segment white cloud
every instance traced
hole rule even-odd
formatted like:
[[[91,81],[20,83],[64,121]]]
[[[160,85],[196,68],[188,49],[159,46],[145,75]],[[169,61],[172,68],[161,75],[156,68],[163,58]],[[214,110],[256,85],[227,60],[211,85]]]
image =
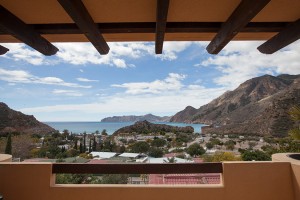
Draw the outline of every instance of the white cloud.
[[[99,80],[92,80],[84,78],[77,78],[75,79],[81,82],[99,82]]]
[[[142,94],[149,93],[158,94],[163,92],[172,91],[177,91],[181,89],[183,85],[182,86],[181,80],[185,79],[186,75],[178,74],[174,73],[170,73],[166,79],[162,80],[157,80],[150,82],[137,82],[133,83],[115,84],[111,86],[113,87],[126,88],[126,93],[131,94]]]
[[[271,55],[267,55],[260,53],[256,48],[263,42],[256,42],[246,41],[240,42],[235,41],[229,43],[222,51],[219,55],[209,57],[209,58],[201,62],[198,66],[202,66],[209,67],[216,66],[219,71],[222,72],[222,75],[214,79],[215,83],[233,89],[243,82],[251,78],[258,76],[262,74],[273,74],[277,73],[298,74],[300,73],[300,42],[296,42],[280,51]]]
[[[65,115],[66,113],[70,113],[70,117],[76,115],[76,120],[86,121],[88,119],[94,120],[98,118],[128,113],[137,114],[144,114],[151,113],[155,114],[172,115],[190,105],[197,108],[201,105],[206,104],[226,91],[224,88],[208,88],[192,86],[188,86],[178,91],[166,92],[159,95],[153,94],[142,94],[138,95],[124,94],[120,94],[102,97],[99,96],[99,101],[85,104],[73,104],[49,106],[37,107],[24,108],[19,111],[29,114],[33,114],[40,120],[46,121],[57,120],[66,120]],[[64,118],[62,118],[61,113],[64,113]],[[71,118],[67,120],[72,120]]]
[[[47,62],[46,57],[37,51],[33,49],[29,48],[26,48],[26,45],[22,43],[3,43],[5,44],[1,44],[10,50],[5,54],[2,56],[5,58],[13,59],[15,61],[24,61],[29,63],[33,65],[49,64],[51,63]]]
[[[59,78],[55,77],[38,77],[33,75],[28,72],[20,70],[8,70],[0,68],[0,80],[5,81],[11,83],[18,83],[37,84],[56,85],[61,86],[77,88],[91,88],[91,86],[87,86],[81,85],[74,83],[70,83],[66,82]]]
[[[114,65],[120,68],[126,68],[127,66],[125,62],[125,60],[121,59],[114,59],[113,61]]]
[[[157,56],[154,51],[155,47],[153,43],[137,42],[117,42],[113,43],[109,43],[110,48],[110,52],[106,55],[100,55],[91,43],[53,43],[59,50],[55,56],[47,57],[32,49],[28,47],[24,44],[2,44],[11,50],[2,57],[12,59],[16,61],[24,61],[34,65],[54,64],[63,63],[67,63],[75,65],[85,65],[89,64],[102,65],[107,65],[114,66],[118,68],[123,68],[134,67],[134,64],[128,62],[132,60],[137,59],[143,57],[150,56],[158,58],[162,60],[173,60],[177,59],[177,54],[183,51],[190,46],[193,42],[165,42],[164,45],[163,54]],[[81,69],[79,70],[82,72],[84,71]]]
[[[60,95],[71,96],[75,97],[79,97],[83,96],[83,94],[77,91],[73,90],[62,90],[56,89],[52,91],[53,94]]]
[[[156,57],[160,58],[162,60],[173,60],[177,59],[177,54],[183,51],[189,47],[192,43],[193,42],[164,42],[163,49],[163,54],[159,55],[156,55]]]
[[[190,105],[197,108],[201,105],[206,104],[226,91],[225,87],[214,88],[206,88],[203,86],[195,84],[191,85],[184,85],[183,80],[187,77],[185,75],[174,73],[170,73],[165,79],[149,82],[126,83],[119,85],[112,85],[115,87],[125,88],[125,92],[108,95],[101,95],[100,93],[96,93],[97,101],[84,104],[73,104],[35,107],[24,108],[20,110],[28,114],[33,114],[41,120],[47,121],[56,120],[66,120],[59,117],[62,112],[63,114],[72,117],[68,120],[73,120],[72,116],[76,115],[76,120],[85,120],[95,118],[105,117],[115,115],[128,113],[135,114],[142,114],[151,113],[161,115],[172,115]],[[56,94],[64,94],[68,92],[67,90],[56,90]]]

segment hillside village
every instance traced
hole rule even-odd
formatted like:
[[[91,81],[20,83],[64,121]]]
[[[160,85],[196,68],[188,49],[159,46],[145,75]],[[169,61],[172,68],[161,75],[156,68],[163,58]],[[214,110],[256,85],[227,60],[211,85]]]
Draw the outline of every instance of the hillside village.
[[[29,162],[58,162],[103,164],[114,163],[181,163],[235,161],[244,160],[270,160],[273,153],[280,152],[300,152],[299,143],[287,138],[280,139],[271,137],[265,137],[249,135],[221,135],[205,133],[205,127],[203,129],[203,133],[185,132],[151,132],[145,133],[145,129],[139,132],[123,133],[108,135],[106,130],[98,131],[91,133],[73,134],[66,130],[61,133],[55,132],[51,134],[47,134],[42,137],[39,135],[21,135],[9,136],[12,140],[12,154],[16,161]],[[147,175],[146,177],[126,177],[127,183],[142,184],[154,183],[161,184],[161,177]],[[217,183],[221,180],[218,174],[212,174],[206,178],[204,175],[195,179],[200,180],[204,183]],[[0,152],[4,152],[5,139],[1,138]],[[194,177],[185,177],[191,181],[196,178]],[[169,180],[176,181],[170,174]],[[64,182],[66,178],[62,178],[57,180]],[[118,180],[122,180],[119,176]]]

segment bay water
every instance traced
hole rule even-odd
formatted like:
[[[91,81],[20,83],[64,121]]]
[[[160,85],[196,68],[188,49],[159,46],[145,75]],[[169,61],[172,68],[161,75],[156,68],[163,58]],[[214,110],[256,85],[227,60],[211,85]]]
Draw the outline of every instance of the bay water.
[[[44,122],[44,123],[61,132],[65,129],[69,130],[69,132],[75,133],[77,134],[85,132],[88,133],[93,133],[97,130],[101,133],[102,130],[105,129],[109,135],[113,134],[115,131],[123,127],[128,126],[134,124],[134,122]],[[180,127],[191,126],[194,128],[194,132],[196,133],[200,133],[201,131],[201,127],[206,125],[202,124],[189,124],[183,123],[163,122],[154,122],[157,124],[163,124]]]

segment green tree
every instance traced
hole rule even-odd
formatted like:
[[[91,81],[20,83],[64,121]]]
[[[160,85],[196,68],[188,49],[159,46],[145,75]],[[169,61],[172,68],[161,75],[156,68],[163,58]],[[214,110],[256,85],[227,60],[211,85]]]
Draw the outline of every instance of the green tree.
[[[148,155],[155,158],[163,157],[164,153],[162,150],[156,147],[151,147],[149,150],[149,151]]]
[[[79,155],[79,152],[77,150],[73,149],[69,149],[69,151],[68,149],[66,153],[67,157],[74,157]]]
[[[223,144],[219,139],[215,138],[210,138],[209,142],[210,141],[213,145],[223,145]]]
[[[83,174],[56,174],[56,183],[59,184],[79,184],[83,183],[87,179],[87,175]]]
[[[112,142],[110,138],[107,138],[103,143],[103,149],[101,150],[108,152],[113,152],[116,147],[116,144],[113,142]]]
[[[131,152],[136,153],[147,153],[150,147],[150,146],[147,142],[141,141],[142,142],[137,142],[133,144],[131,148]]]
[[[232,140],[229,140],[225,142],[224,145],[225,145],[227,150],[234,150],[234,149],[236,142]]]
[[[88,150],[89,154],[92,150],[92,143],[90,138],[89,143],[89,152]]]
[[[256,146],[257,143],[253,141],[250,141],[248,142],[249,148],[250,149],[252,150],[254,146]]]
[[[199,145],[198,143],[195,143],[191,145],[187,148],[186,152],[192,156],[193,157],[201,155],[205,153],[205,152],[204,148]]]
[[[81,142],[80,143],[80,148],[79,146],[80,152],[80,153],[84,153],[83,148],[83,146]]]
[[[162,147],[166,144],[166,140],[158,138],[154,139],[151,143],[151,146],[156,147]]]
[[[64,139],[68,137],[70,133],[69,134],[69,130],[65,129],[64,128],[62,135]]]
[[[294,120],[296,124],[297,122],[298,127],[297,127],[293,129],[289,130],[289,134],[292,138],[296,140],[300,140],[300,122],[299,124],[300,120],[300,106],[296,105],[298,106],[294,106],[290,109],[289,114],[293,121]]]
[[[208,149],[212,149],[214,146],[214,144],[210,142],[206,143],[207,150]]]
[[[94,135],[93,140],[92,150],[95,151],[96,151],[97,146],[96,137]]]
[[[231,161],[237,161],[241,160],[241,158],[236,156],[231,152],[216,152],[215,154],[211,156],[209,155],[204,156],[204,161],[207,162],[214,162]]]
[[[22,160],[28,158],[30,158],[31,154],[30,151],[35,148],[34,142],[33,141],[34,139],[29,135],[28,135],[22,134],[24,135],[20,135],[12,137],[12,153],[13,157],[18,158],[19,158]],[[60,153],[60,148],[59,151]]]
[[[120,148],[120,153],[124,153],[126,150],[126,148],[123,144]]]
[[[101,183],[104,184],[127,184],[129,176],[126,174],[106,174],[102,176],[102,178]]]
[[[84,132],[83,135],[83,152],[86,152],[86,132]]]
[[[241,154],[242,160],[247,161],[253,161],[251,160],[260,161],[269,161],[271,160],[271,156],[268,154],[262,151],[258,150],[252,151],[247,150],[245,151]]]
[[[77,150],[78,149],[78,145],[77,142],[78,144],[78,139],[76,137],[74,140],[74,149]]]
[[[168,157],[166,161],[165,159],[164,162],[169,163],[176,163],[176,161],[175,157]]]
[[[101,133],[101,135],[103,135],[107,136],[108,134],[106,129],[103,129]]]
[[[12,145],[11,134],[9,134],[7,138],[6,146],[5,150],[5,154],[10,154],[11,156],[12,152]]]

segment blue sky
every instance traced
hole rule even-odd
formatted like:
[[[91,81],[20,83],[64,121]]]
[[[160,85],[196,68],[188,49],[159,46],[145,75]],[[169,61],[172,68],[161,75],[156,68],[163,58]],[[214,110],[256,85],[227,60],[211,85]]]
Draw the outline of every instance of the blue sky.
[[[54,43],[61,50],[53,57],[44,56],[23,44],[1,44],[11,50],[7,54],[0,56],[0,101],[5,103],[12,108],[27,114],[34,115],[39,121],[98,121],[105,117],[119,115],[140,115],[150,113],[161,116],[172,115],[190,105],[198,108],[214,99],[228,90],[232,90],[245,81],[251,78],[266,74],[276,75],[284,73],[291,74],[300,74],[300,42],[295,43],[272,55],[266,55],[259,53],[256,49],[263,41],[232,42],[226,46],[219,55],[209,55],[206,51],[207,42],[165,42],[162,55],[154,55],[154,43],[133,42],[129,43],[109,43],[111,51],[108,55],[102,56],[88,43]]]

